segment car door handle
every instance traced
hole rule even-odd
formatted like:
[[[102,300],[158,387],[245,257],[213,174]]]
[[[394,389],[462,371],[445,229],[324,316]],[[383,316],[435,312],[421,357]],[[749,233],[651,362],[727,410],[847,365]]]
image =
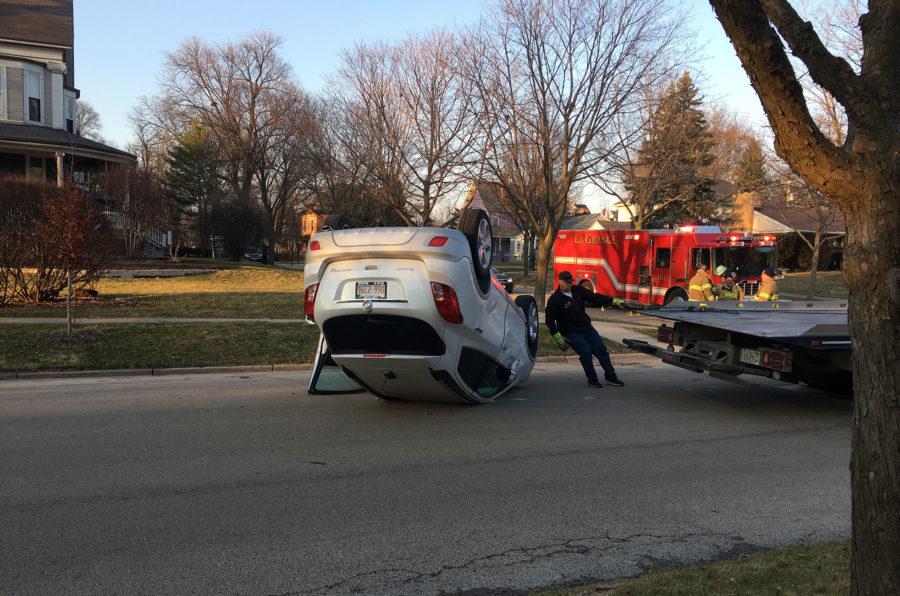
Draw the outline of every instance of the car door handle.
[[[479,327],[475,327],[474,329],[476,333],[481,334],[483,334],[483,330]]]

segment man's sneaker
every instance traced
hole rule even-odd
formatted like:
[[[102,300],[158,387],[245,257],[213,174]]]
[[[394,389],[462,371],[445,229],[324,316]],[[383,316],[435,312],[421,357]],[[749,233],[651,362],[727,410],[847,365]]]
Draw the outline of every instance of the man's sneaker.
[[[588,386],[592,388],[599,389],[603,387],[600,383],[596,381],[594,382],[588,381]]]
[[[606,379],[606,383],[612,385],[620,387],[624,386],[624,382],[617,378],[613,379]]]

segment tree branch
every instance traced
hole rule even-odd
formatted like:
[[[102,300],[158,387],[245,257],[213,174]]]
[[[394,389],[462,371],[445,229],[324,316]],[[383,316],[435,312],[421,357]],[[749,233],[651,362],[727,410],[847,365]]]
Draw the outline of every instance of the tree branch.
[[[764,12],[777,29],[795,55],[802,60],[814,82],[829,92],[857,119],[865,116],[866,110],[860,104],[861,99],[867,97],[863,82],[847,61],[830,53],[814,30],[811,22],[804,22],[787,0],[763,0],[762,4]]]
[[[709,0],[713,7],[757,93],[774,133],[776,153],[781,157],[799,174],[818,190],[847,207],[858,198],[860,183],[852,158],[832,144],[817,127],[808,110],[801,86],[789,61],[781,41],[763,9],[763,0]]]

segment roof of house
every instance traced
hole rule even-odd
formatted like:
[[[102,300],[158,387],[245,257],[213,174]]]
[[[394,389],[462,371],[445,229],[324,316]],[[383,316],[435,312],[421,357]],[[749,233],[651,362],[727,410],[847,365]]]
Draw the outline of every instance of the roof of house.
[[[782,233],[791,231],[814,232],[817,226],[817,217],[814,208],[784,206],[786,207],[762,207],[757,209],[754,215],[754,231]],[[846,228],[844,220],[840,212],[835,209],[833,213],[831,222],[826,226],[825,232],[831,234],[845,234]],[[782,229],[766,229],[779,227]]]
[[[632,229],[632,222],[619,222],[603,219],[600,215],[596,214],[573,215],[563,217],[560,230],[597,230],[602,229],[607,230]]]
[[[65,130],[41,126],[17,124],[0,123],[0,144],[4,141],[42,145],[46,145],[49,150],[79,150],[86,153],[103,154],[109,157],[134,160],[135,156],[125,151],[70,133]]]
[[[0,31],[0,38],[66,48],[73,47],[73,0],[0,0]]]

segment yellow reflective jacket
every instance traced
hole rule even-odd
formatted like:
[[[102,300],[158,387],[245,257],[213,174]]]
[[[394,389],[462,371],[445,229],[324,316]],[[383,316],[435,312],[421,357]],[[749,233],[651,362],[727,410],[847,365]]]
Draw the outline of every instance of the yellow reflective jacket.
[[[775,280],[767,275],[763,274],[762,276],[760,285],[756,295],[756,301],[768,301],[777,299],[777,289]]]
[[[698,270],[696,274],[689,281],[688,295],[689,301],[698,302],[711,301],[715,299],[712,292],[712,284],[706,272],[702,270]]]

